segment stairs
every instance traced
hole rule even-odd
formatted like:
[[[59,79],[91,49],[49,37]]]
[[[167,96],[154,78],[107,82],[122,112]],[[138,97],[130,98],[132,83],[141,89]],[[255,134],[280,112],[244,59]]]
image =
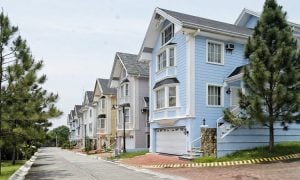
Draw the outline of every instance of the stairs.
[[[218,134],[222,135],[219,137],[222,139],[224,138],[232,132],[238,128],[234,126],[230,123],[225,121],[223,116],[221,117],[217,120],[217,128]],[[239,106],[235,107],[230,111],[235,115],[239,115],[241,112]]]
[[[203,151],[201,151],[201,147],[192,147],[191,151],[188,151],[188,153],[181,156],[178,158],[181,159],[188,160],[192,160],[198,157],[204,156],[203,155]]]

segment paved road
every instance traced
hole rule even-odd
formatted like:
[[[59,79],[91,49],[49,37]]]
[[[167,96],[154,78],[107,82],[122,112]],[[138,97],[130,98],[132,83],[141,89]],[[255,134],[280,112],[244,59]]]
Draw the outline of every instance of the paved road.
[[[170,176],[166,176],[148,173],[148,170],[134,170],[101,160],[92,159],[92,158],[77,154],[67,151],[56,148],[42,148],[37,158],[28,174],[25,179],[32,180],[62,180],[66,179],[79,180],[99,180],[97,179],[106,180],[116,180],[120,179],[125,180],[139,180],[162,179],[174,179]]]

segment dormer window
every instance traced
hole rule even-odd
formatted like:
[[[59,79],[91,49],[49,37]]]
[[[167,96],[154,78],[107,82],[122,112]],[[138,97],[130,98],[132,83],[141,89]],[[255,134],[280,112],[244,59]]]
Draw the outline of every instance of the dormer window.
[[[172,24],[168,26],[162,31],[161,36],[161,45],[163,45],[170,41],[174,36],[174,24]]]

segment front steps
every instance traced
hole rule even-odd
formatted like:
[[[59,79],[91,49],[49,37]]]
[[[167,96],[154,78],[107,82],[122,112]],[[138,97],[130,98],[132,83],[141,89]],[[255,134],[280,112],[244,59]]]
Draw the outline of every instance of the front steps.
[[[202,157],[203,155],[203,151],[200,150],[200,147],[193,147],[191,151],[188,151],[188,153],[183,155],[179,157],[179,159],[190,160],[192,160],[198,157]]]

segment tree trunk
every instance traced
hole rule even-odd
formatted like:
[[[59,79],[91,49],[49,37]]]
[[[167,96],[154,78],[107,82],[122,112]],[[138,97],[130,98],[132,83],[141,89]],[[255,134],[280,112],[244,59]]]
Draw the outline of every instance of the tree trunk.
[[[12,157],[12,165],[15,165],[16,163],[16,144],[14,143],[13,148],[13,150],[12,154],[13,152]]]
[[[269,150],[270,152],[273,151],[274,143],[274,126],[272,117],[270,117],[269,130]]]

